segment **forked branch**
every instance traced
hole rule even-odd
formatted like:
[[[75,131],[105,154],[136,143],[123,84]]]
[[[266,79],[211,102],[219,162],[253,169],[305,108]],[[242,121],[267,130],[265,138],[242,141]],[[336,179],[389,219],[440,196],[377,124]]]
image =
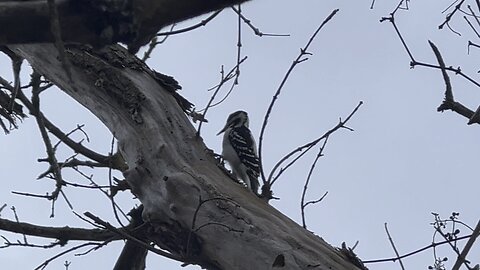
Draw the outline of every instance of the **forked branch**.
[[[319,32],[336,14],[339,10],[335,8],[330,14],[319,26],[316,30],[312,35],[305,46],[300,49],[300,53],[290,66],[275,93],[268,107],[263,121],[259,138],[259,143],[258,152],[260,164],[260,173],[262,180],[264,184],[271,184],[265,176],[264,169],[262,165],[262,157],[263,143],[264,135],[269,118],[277,99],[278,99],[281,92],[290,75],[296,66],[304,61],[308,60],[308,55],[312,55],[308,50],[311,44]]]

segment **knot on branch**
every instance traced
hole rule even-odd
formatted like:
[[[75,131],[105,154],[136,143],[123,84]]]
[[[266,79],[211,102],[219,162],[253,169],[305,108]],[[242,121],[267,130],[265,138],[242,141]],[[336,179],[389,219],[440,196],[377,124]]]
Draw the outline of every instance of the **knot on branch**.
[[[446,110],[453,110],[453,108],[455,104],[455,102],[453,101],[449,101],[451,100],[444,99],[444,100],[441,105],[437,108],[437,112],[444,112]]]

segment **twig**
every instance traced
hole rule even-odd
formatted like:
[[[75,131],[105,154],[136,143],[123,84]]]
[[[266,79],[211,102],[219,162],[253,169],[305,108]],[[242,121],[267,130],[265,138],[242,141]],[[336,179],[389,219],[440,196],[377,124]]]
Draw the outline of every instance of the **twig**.
[[[470,21],[465,15],[464,18],[467,23],[477,36],[477,38],[480,38],[480,34],[478,32],[474,27]],[[478,18],[475,17],[477,20],[478,23]]]
[[[81,144],[74,141],[70,138],[63,132],[57,127],[53,124],[43,115],[44,124],[47,129],[60,140],[72,149],[72,150],[100,163],[109,164],[109,157],[98,153],[86,147]],[[17,98],[27,107],[32,115],[35,111],[35,107],[33,105],[21,90],[20,92],[19,90]],[[10,91],[13,91],[14,88],[4,79],[0,76],[0,84],[2,85]],[[114,168],[119,170],[123,168],[118,164],[114,163]],[[39,92],[43,91],[44,87],[39,87]]]
[[[196,24],[185,28],[173,31],[159,33],[155,35],[157,36],[166,36],[178,34],[190,31],[200,27],[204,26],[210,21],[223,11],[224,10],[219,10],[215,12],[207,18]]]
[[[107,167],[110,168],[110,167],[104,164],[96,162],[94,162],[86,160],[79,160],[75,158],[73,158],[65,162],[58,162],[59,169],[60,168],[76,168],[81,166],[93,168],[103,168]],[[46,171],[38,176],[37,179],[40,179],[47,176],[48,174],[53,173],[53,168],[51,165],[50,168]],[[48,158],[46,159],[38,159],[38,162],[48,162]]]
[[[410,50],[399,30],[395,22],[395,17],[394,17],[396,12],[403,1],[402,1],[392,13],[391,12],[389,17],[382,17],[380,20],[380,22],[388,21],[391,22],[404,48],[409,56],[411,63],[416,63],[415,59],[414,59],[413,55]]]
[[[323,200],[323,199],[328,193],[329,192],[325,192],[323,196],[319,199],[314,201],[310,201],[306,203],[305,202],[305,198],[308,186],[313,172],[315,168],[316,164],[319,159],[319,158],[323,156],[323,152],[328,141],[328,135],[324,140],[323,145],[320,147],[319,152],[313,162],[310,169],[306,180],[304,185],[302,194],[301,199],[301,205],[300,203],[301,210],[302,224],[304,229],[307,229],[305,215],[305,208],[310,204],[315,204]]]
[[[431,244],[424,247],[408,253],[403,255],[391,258],[382,259],[368,260],[363,261],[363,263],[367,264],[368,263],[376,263],[385,262],[396,261],[396,260],[405,258],[419,253],[434,247],[446,244],[447,244],[452,241],[450,240],[447,240],[439,242],[434,242]],[[473,235],[469,234],[471,235],[467,235],[460,237],[459,237],[455,240],[462,240],[470,238]]]
[[[98,190],[102,193],[111,201],[110,195],[104,190],[101,187],[101,186],[96,183],[93,179],[93,175],[89,176],[85,174],[76,168],[72,168],[85,178],[90,181],[90,182],[93,186],[98,187]],[[128,216],[126,214],[121,208],[119,205],[114,202],[114,204],[118,210],[123,215],[126,220],[129,220]]]
[[[287,160],[295,154],[299,152],[303,152],[298,156],[302,156],[322,140],[329,136],[336,131],[341,128],[346,128],[345,124],[349,121],[352,116],[357,112],[359,108],[363,103],[361,100],[359,103],[347,117],[345,120],[339,120],[339,123],[320,137],[308,143],[296,148],[286,155],[278,162],[274,166],[267,179],[267,184],[273,185],[281,174],[285,171],[287,167],[286,167],[274,177],[274,174],[279,167]],[[289,166],[293,163],[290,163],[286,166]],[[298,158],[294,159],[297,160]]]
[[[451,13],[447,14],[445,21],[437,28],[442,29],[443,29],[444,25],[449,23],[454,14],[459,10],[460,10],[461,6],[465,0],[461,0],[455,7],[455,8]]]
[[[144,53],[144,54],[141,60],[145,62],[151,55],[151,54],[157,45],[162,44],[167,40],[170,35],[165,35],[159,42],[157,36],[153,37],[149,44],[149,46],[147,50]],[[175,23],[171,25],[169,32],[173,31],[173,30],[176,25]]]
[[[56,239],[60,239],[64,242],[70,240],[97,241],[103,241],[111,239],[116,240],[121,239],[110,231],[102,229],[90,229],[67,227],[69,226],[57,227],[41,226],[33,224],[5,219],[0,218],[0,229],[4,231],[15,233],[22,234],[44,238]]]
[[[112,209],[115,217],[118,223],[123,227],[125,227],[119,217],[116,206],[117,206],[114,196],[111,193],[109,197],[112,205]],[[108,173],[109,185],[111,189],[113,187],[112,176],[112,169],[110,165],[109,168]],[[109,154],[111,157],[113,154],[115,141],[115,137],[113,136],[112,135],[111,146]],[[122,212],[123,213],[125,218],[128,220],[127,216]]]
[[[7,204],[5,202],[0,208],[0,213],[6,208]]]
[[[456,243],[458,239],[458,238],[455,237],[453,240],[443,233],[443,232],[440,227],[436,227],[436,232],[438,232],[447,242],[448,240],[448,244],[457,255],[457,257],[460,257],[460,253],[456,245],[452,244],[452,242]],[[464,259],[464,258],[460,261],[468,268],[466,269],[473,270],[468,266],[469,262]]]
[[[224,224],[222,224],[215,222],[209,222],[200,226],[196,229],[196,221],[198,217],[198,214],[201,208],[205,203],[213,201],[224,201],[229,202],[233,204],[237,207],[239,207],[239,206],[236,202],[232,200],[227,198],[219,197],[211,198],[204,200],[199,195],[199,201],[196,209],[192,218],[191,227],[187,240],[186,251],[186,256],[188,259],[189,253],[191,240],[193,232],[196,232],[202,228],[208,225],[218,225],[223,226],[227,228],[231,231],[242,232],[242,231],[234,229]]]
[[[80,125],[77,124],[77,127],[72,130],[69,132],[65,134],[65,136],[69,136],[77,131],[80,131],[84,135],[87,142],[91,142],[90,141],[88,134],[83,130],[84,124]],[[57,149],[58,147],[62,142],[60,139],[54,146],[54,149]],[[80,144],[83,140],[79,142]]]
[[[17,224],[20,224],[19,218],[17,214],[16,209],[13,205],[11,208],[11,209],[14,215],[15,220]],[[23,238],[25,244],[28,244],[27,238],[25,233],[22,232]]]
[[[247,56],[246,56],[238,62],[225,76],[224,71],[222,65],[221,74],[221,79],[219,84],[217,85],[215,90],[206,106],[203,110],[203,118],[205,119],[206,114],[212,103],[219,91],[225,83],[235,77],[233,74],[237,69],[239,65],[243,63],[247,58]],[[200,121],[197,132],[197,137],[199,137],[203,121]]]
[[[242,39],[241,41],[242,35],[241,12],[241,4],[238,4],[238,12],[239,10],[238,20],[237,25],[238,23],[237,38],[237,63],[235,71],[235,79],[232,86],[239,84],[238,79],[240,75],[240,65],[241,57]]]
[[[255,35],[259,36],[260,37],[264,36],[283,37],[287,37],[291,35],[289,34],[282,34],[264,33],[262,32],[250,22],[252,21],[248,19],[241,13],[240,6],[240,4],[238,9],[236,9],[233,5],[231,8],[233,11],[239,15],[239,19],[243,20],[245,24],[246,24],[251,28]]]
[[[63,180],[60,168],[57,160],[55,155],[55,151],[48,135],[43,117],[43,115],[40,110],[39,90],[40,80],[40,74],[34,71],[32,74],[32,103],[34,110],[32,113],[35,117],[45,146],[48,158],[49,163],[52,168],[52,172],[56,181],[56,187],[50,196],[46,197],[50,200],[52,200],[52,208],[61,190],[63,184]],[[54,217],[54,212],[52,212],[50,217]]]
[[[302,202],[301,209],[302,221],[302,225],[304,229],[307,229],[305,217],[305,213],[304,212],[306,207],[311,204],[315,204],[320,202],[328,195],[328,191],[326,191],[320,198],[316,200],[312,200],[305,203],[303,204]],[[302,201],[303,199],[303,194],[302,196]]]
[[[384,223],[384,227],[388,237],[390,243],[397,257],[402,270],[405,270],[405,268],[402,261],[399,257],[400,257],[393,240],[388,230],[387,223]]]
[[[109,243],[109,241],[107,242],[108,241],[101,243],[90,242],[81,244],[66,250],[61,252],[58,254],[50,258],[34,269],[36,270],[45,269],[45,268],[49,263],[58,258],[73,251],[77,250],[84,247],[92,245],[103,246]]]
[[[131,241],[139,246],[149,250],[157,254],[171,259],[176,261],[183,262],[184,262],[181,257],[155,248],[150,245],[149,244],[137,239],[126,232],[122,230],[116,228],[109,223],[92,214],[89,212],[85,212],[84,215],[91,219],[96,223],[103,226],[107,229],[123,237],[128,240],[132,240]]]
[[[18,241],[14,243],[9,241],[9,240],[2,236],[5,242],[4,241],[4,245],[0,246],[0,249],[6,248],[14,246],[31,248],[35,248],[48,249],[53,248],[60,245],[60,246],[65,243],[61,241],[56,241],[49,244],[44,245],[40,245],[27,243],[23,243],[17,240]]]
[[[307,50],[319,32],[323,27],[327,23],[332,19],[339,10],[335,8],[330,14],[320,25],[312,35],[306,45],[301,49],[299,54],[295,60],[293,61],[275,93],[265,115],[262,126],[259,138],[259,142],[258,153],[260,165],[260,173],[263,183],[265,184],[268,182],[265,176],[264,170],[262,164],[262,159],[263,141],[264,135],[270,114],[271,114],[273,107],[291,73],[297,65],[309,59],[304,57],[312,54],[307,51]]]
[[[381,22],[386,21],[390,21],[394,27],[395,30],[411,60],[410,65],[412,68],[416,66],[422,66],[430,68],[440,69],[444,75],[444,79],[448,81],[446,81],[446,86],[447,88],[445,101],[437,108],[437,111],[451,110],[454,111],[470,120],[468,124],[476,123],[480,124],[480,106],[479,109],[479,113],[477,115],[471,110],[458,102],[454,102],[449,101],[451,96],[453,98],[453,94],[450,96],[447,95],[452,92],[448,90],[451,89],[451,85],[449,87],[449,80],[447,75],[445,77],[445,71],[453,72],[457,75],[459,75],[470,82],[474,84],[475,86],[480,87],[480,83],[475,80],[462,72],[460,68],[453,68],[452,66],[446,67],[444,63],[439,65],[434,65],[426,63],[416,61],[413,56],[398,28],[395,23],[394,16],[394,12],[392,12],[389,17],[382,17]],[[437,56],[437,60],[444,62],[441,58],[440,54],[432,42],[429,43]]]

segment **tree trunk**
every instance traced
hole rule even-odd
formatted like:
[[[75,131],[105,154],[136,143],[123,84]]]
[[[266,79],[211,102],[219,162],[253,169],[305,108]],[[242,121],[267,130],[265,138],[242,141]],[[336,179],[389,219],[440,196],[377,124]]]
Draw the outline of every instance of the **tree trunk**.
[[[154,73],[135,57],[119,46],[112,46],[97,53],[83,48],[69,48],[66,53],[70,61],[71,78],[67,75],[54,46],[46,45],[18,45],[9,47],[22,56],[38,71],[98,117],[110,130],[118,140],[120,149],[129,168],[123,172],[133,192],[144,205],[143,219],[155,228],[147,236],[151,241],[179,256],[187,263],[197,264],[210,269],[269,269],[273,268],[294,269],[359,269],[342,254],[329,245],[321,238],[306,230],[241,186],[232,181],[220,168],[201,138],[196,137],[195,130],[170,90],[155,77]]]

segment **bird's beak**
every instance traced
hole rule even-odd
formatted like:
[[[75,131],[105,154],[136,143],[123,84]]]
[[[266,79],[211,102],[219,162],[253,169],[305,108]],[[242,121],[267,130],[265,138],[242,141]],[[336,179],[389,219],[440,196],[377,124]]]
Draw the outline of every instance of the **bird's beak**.
[[[217,136],[224,132],[227,128],[228,125],[224,125],[226,126],[220,130],[217,134]]]

